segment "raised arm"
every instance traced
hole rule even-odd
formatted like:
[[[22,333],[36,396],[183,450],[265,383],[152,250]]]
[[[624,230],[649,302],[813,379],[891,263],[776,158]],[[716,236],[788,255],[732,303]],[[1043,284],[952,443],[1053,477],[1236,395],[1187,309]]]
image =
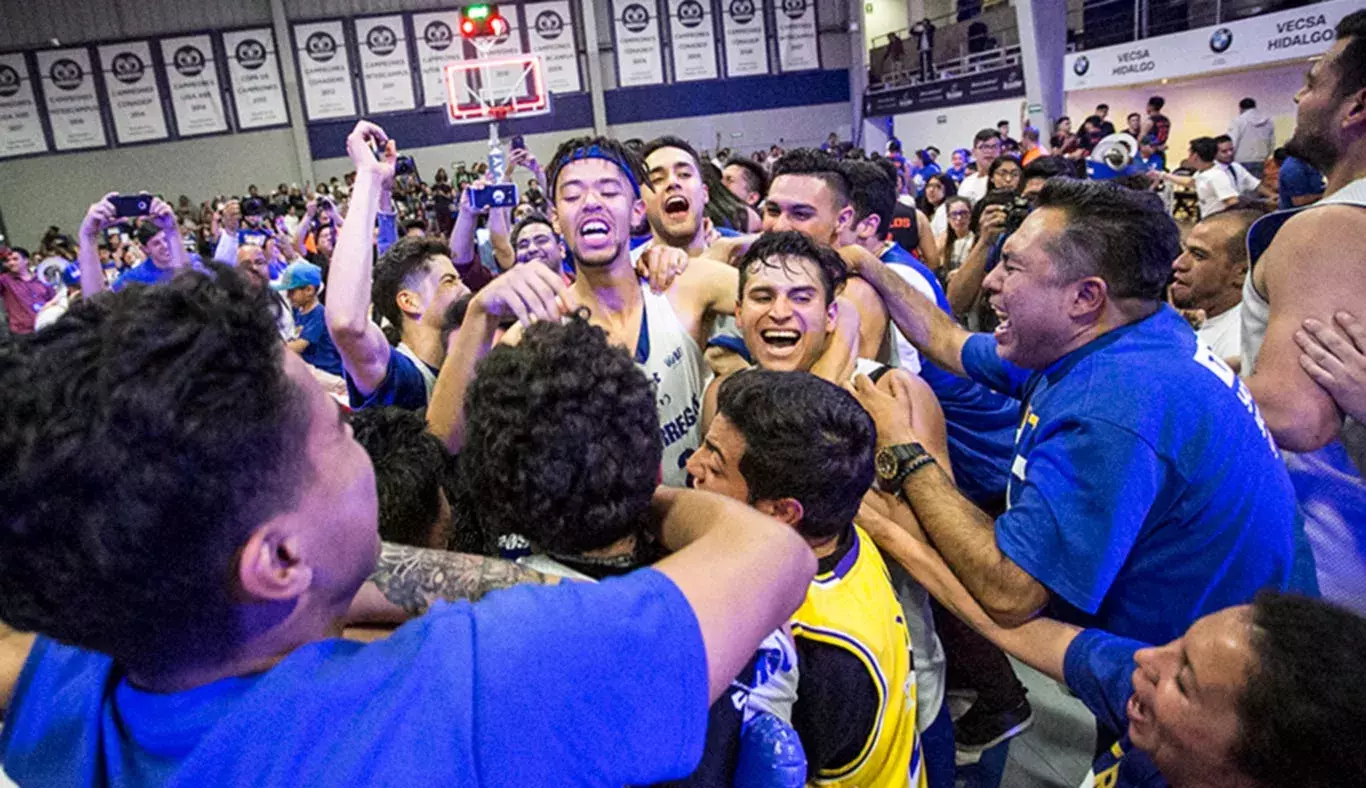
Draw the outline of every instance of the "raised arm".
[[[77,258],[81,276],[83,298],[88,298],[107,289],[104,273],[99,260],[98,249],[100,234],[107,228],[116,223],[115,208],[109,201],[116,193],[111,192],[103,198],[90,206],[78,232],[78,249]]]
[[[866,250],[856,246],[840,249],[841,255],[854,271],[876,289],[892,321],[920,352],[941,367],[960,375],[964,374],[961,359],[962,349],[971,333],[957,324],[934,303],[918,292],[903,279]]]
[[[960,268],[955,271],[947,286],[946,295],[953,313],[961,315],[970,310],[980,294],[982,285],[987,273],[986,266],[990,251],[1003,233],[1006,216],[1005,206],[986,206],[979,217],[979,229],[974,244],[964,259]]]
[[[676,551],[654,567],[671,579],[684,595],[697,618],[706,652],[711,701],[719,697],[749,660],[762,639],[783,625],[803,602],[816,568],[815,555],[795,530],[739,502],[702,491],[660,488],[655,497],[653,509],[661,521],[660,534],[663,545]]]
[[[383,180],[391,178],[397,154],[395,146],[380,127],[361,120],[347,138],[347,149],[357,173],[352,195],[351,220],[343,223],[339,229],[328,275],[328,300],[325,318],[329,332],[342,358],[344,368],[362,395],[369,395],[383,383],[392,350],[381,329],[369,317],[372,295],[373,260],[372,232],[378,207]],[[383,153],[378,160],[370,147],[371,142]]]
[[[923,264],[933,271],[938,271],[943,264],[938,242],[934,235],[930,221],[924,213],[917,210],[916,215],[919,243],[918,250]]]

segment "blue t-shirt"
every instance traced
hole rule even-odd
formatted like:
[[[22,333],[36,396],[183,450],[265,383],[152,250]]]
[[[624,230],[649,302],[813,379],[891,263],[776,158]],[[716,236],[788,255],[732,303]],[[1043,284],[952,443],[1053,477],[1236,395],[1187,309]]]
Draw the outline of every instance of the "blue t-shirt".
[[[111,290],[116,292],[131,284],[139,283],[151,285],[159,284],[170,281],[176,273],[176,269],[164,269],[158,266],[150,259],[145,260],[121,274],[111,285]]]
[[[1278,179],[1278,193],[1279,209],[1284,210],[1293,208],[1292,198],[1323,193],[1326,187],[1324,176],[1308,163],[1295,157],[1287,157],[1280,169]]]
[[[343,372],[341,357],[327,329],[325,321],[325,307],[319,303],[311,311],[304,313],[297,309],[293,310],[294,321],[299,331],[299,338],[305,340],[309,343],[301,355],[304,361],[318,368],[335,375],[341,376]]]
[[[1107,745],[1097,756],[1093,764],[1096,785],[1111,788],[1164,788],[1167,783],[1147,753],[1133,747],[1128,737],[1127,703],[1133,692],[1131,675],[1135,667],[1134,653],[1148,644],[1112,635],[1104,631],[1089,629],[1078,634],[1069,646],[1064,660],[1064,678],[1067,686],[1096,717],[1100,742]]]
[[[950,457],[957,485],[964,495],[981,507],[998,510],[1003,502],[1014,449],[1014,435],[1020,416],[1020,402],[979,383],[944,370],[922,355],[920,376],[933,390],[940,403],[945,418]],[[934,292],[936,304],[947,314],[953,315],[945,293],[934,273],[898,244],[892,243],[879,258],[885,263],[910,267],[926,280]]]
[[[1192,331],[1176,310],[1164,305],[1153,315],[1105,334],[1037,372],[1002,361],[992,335],[973,335],[963,349],[962,363],[972,377],[1024,402],[1008,490],[1009,510],[996,520],[996,541],[1002,552],[1051,591],[1053,617],[1151,643],[1169,643],[1202,615],[1249,601],[1261,587],[1288,588],[1295,551],[1296,503],[1285,466],[1246,386]]]
[[[697,619],[678,587],[657,571],[646,569],[601,583],[517,588],[495,592],[478,604],[441,604],[372,645],[334,639],[303,645],[265,673],[218,681],[183,693],[157,694],[135,689],[108,657],[39,638],[25,667],[0,739],[0,753],[9,776],[24,786],[265,785],[337,786],[392,785],[502,786],[643,784],[687,776],[700,760],[708,718],[708,667]]]
[[[351,408],[355,410],[370,407],[395,406],[411,410],[419,410],[427,407],[429,396],[425,377],[415,361],[396,348],[392,348],[383,382],[368,396],[362,395],[348,373],[344,374]],[[434,377],[438,374],[438,370],[424,364]]]

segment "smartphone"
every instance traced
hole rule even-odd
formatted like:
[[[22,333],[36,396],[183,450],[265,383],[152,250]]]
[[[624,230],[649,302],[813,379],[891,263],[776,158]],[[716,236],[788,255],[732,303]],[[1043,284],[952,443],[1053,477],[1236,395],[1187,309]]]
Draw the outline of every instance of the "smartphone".
[[[518,192],[515,184],[501,184],[486,187],[473,191],[471,196],[473,207],[479,210],[487,208],[512,208],[518,203]]]
[[[259,230],[255,230],[243,229],[238,231],[238,240],[239,246],[249,244],[264,248],[266,242],[269,237],[266,233]]]
[[[110,203],[115,207],[115,216],[121,218],[129,218],[145,216],[149,214],[153,196],[149,194],[139,194],[135,195],[115,195],[109,198]]]
[[[526,147],[523,135],[516,135],[512,138],[511,145],[511,149],[516,150],[525,150]]]

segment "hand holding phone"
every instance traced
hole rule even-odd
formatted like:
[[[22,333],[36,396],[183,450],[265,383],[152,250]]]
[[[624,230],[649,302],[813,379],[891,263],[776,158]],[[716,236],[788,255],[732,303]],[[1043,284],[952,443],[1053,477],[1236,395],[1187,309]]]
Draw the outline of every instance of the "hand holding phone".
[[[519,199],[516,184],[499,184],[471,190],[471,196],[472,206],[477,210],[481,210],[493,208],[510,208],[516,206]]]
[[[153,198],[148,192],[134,195],[112,195],[106,199],[115,207],[115,218],[134,218],[149,215]]]

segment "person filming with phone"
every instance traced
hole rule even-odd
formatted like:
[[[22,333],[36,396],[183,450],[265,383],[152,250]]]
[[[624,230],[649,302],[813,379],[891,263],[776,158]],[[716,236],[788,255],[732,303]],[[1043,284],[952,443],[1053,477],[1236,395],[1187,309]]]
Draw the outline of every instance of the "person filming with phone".
[[[163,200],[144,192],[136,195],[108,194],[89,208],[79,230],[78,257],[85,296],[89,297],[103,290],[105,281],[98,248],[106,229],[123,221],[146,219],[138,227],[135,234],[147,254],[145,260],[122,273],[109,287],[116,292],[132,284],[159,284],[169,281],[175,274],[191,265],[174,209]]]

